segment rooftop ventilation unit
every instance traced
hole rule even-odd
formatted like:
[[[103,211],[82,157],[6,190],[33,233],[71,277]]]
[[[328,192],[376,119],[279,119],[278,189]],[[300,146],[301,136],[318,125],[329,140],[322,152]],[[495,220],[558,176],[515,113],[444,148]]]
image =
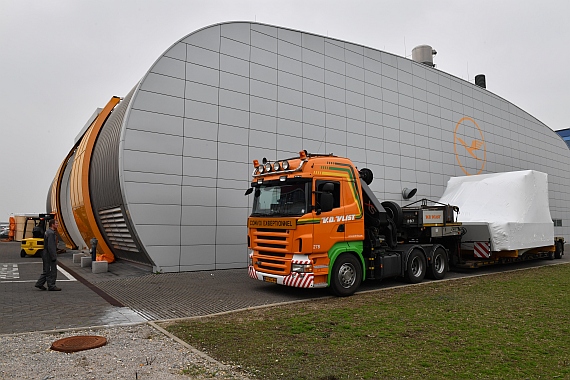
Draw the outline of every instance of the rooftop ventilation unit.
[[[485,88],[486,88],[486,80],[485,75],[481,74],[475,76],[475,84],[480,87]]]
[[[432,49],[432,47],[428,45],[419,45],[412,50],[412,60],[419,63],[432,67],[435,67],[435,64],[433,62],[433,56],[437,54],[436,50]]]

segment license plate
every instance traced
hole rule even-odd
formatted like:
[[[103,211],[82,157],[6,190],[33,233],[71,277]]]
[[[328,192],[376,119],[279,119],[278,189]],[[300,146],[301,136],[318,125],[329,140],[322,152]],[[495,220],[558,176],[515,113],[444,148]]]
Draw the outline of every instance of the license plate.
[[[277,283],[277,279],[276,278],[264,276],[263,278],[265,282],[276,283]]]

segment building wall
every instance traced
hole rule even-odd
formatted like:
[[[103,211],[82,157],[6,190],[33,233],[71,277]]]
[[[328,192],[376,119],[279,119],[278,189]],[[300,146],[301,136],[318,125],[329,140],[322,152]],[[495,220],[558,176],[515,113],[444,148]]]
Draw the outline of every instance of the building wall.
[[[488,91],[451,75],[398,56],[348,42],[288,29],[248,22],[237,22],[214,25],[194,32],[174,44],[154,64],[135,89],[123,119],[119,149],[119,176],[125,212],[142,248],[154,263],[155,269],[172,272],[245,267],[247,255],[245,223],[251,202],[243,193],[249,186],[253,159],[267,158],[271,160],[295,156],[302,148],[312,153],[330,153],[351,158],[358,166],[371,168],[376,178],[371,186],[379,199],[403,202],[401,192],[404,187],[419,189],[412,201],[423,198],[440,199],[449,177],[527,169],[548,173],[550,206],[553,219],[562,219],[562,227],[555,227],[555,235],[570,237],[570,223],[568,213],[570,180],[567,168],[570,152],[562,140],[544,124],[507,101]]]

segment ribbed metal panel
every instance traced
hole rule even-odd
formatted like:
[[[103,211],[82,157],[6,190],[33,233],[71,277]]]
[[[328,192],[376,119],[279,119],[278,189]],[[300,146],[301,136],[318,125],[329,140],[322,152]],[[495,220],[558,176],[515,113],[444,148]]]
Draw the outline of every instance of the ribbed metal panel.
[[[53,185],[53,180],[51,184],[50,184],[47,196],[46,203],[46,213],[51,213],[53,209],[52,206],[51,201],[51,197]]]
[[[134,91],[133,89],[120,103],[106,121],[98,137],[92,154],[89,180],[90,188],[90,196],[95,216],[100,230],[107,242],[112,248],[114,255],[120,258],[146,264],[153,265],[151,260],[141,247],[125,214],[125,210],[120,189],[118,159],[121,128],[122,122]]]
[[[133,239],[129,230],[121,208],[119,207],[100,211],[98,215],[101,221],[105,233],[111,246],[115,249],[137,253],[139,252],[137,245]]]

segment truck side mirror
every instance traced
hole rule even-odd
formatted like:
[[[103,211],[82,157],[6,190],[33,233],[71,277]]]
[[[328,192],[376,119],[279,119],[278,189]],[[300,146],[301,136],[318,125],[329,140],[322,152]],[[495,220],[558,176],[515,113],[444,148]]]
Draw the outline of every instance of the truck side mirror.
[[[317,202],[316,213],[318,215],[323,212],[331,211],[334,207],[334,191],[335,187],[334,183],[327,182],[319,186],[319,190],[315,192],[318,196]]]
[[[326,183],[322,185],[322,192],[320,198],[320,204],[321,208],[320,211],[323,212],[327,212],[332,210],[334,206],[334,194],[333,196],[334,188],[334,184],[329,182]]]
[[[334,198],[332,193],[324,192],[323,192],[320,197],[320,212],[327,212],[333,210]]]

